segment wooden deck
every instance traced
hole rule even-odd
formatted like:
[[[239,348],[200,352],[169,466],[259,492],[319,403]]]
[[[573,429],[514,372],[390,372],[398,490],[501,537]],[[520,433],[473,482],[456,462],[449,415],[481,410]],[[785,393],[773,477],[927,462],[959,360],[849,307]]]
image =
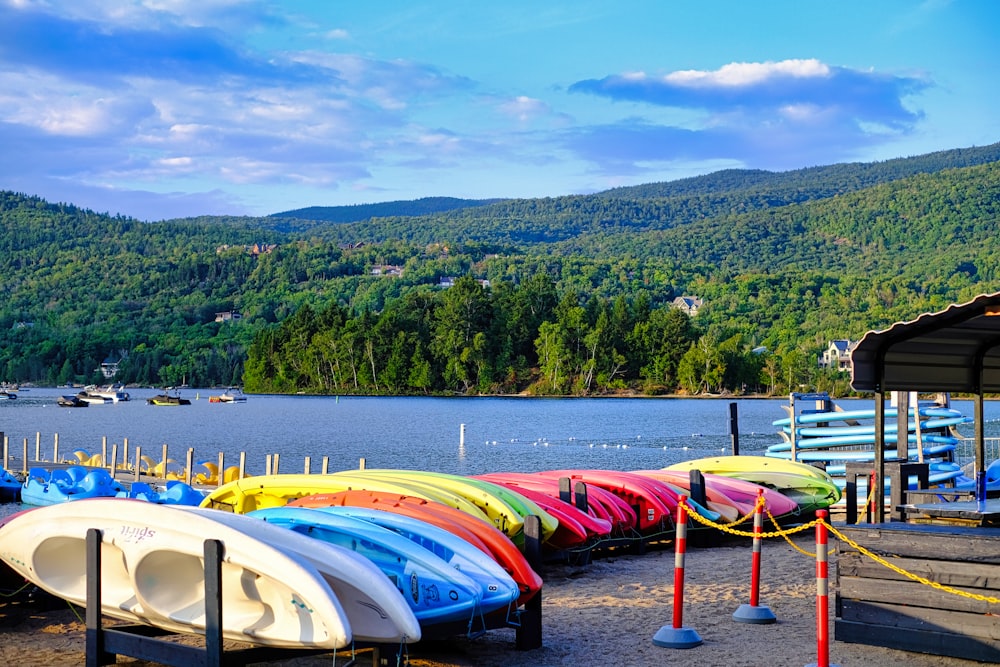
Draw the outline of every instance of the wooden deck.
[[[838,542],[835,640],[1000,664],[1000,603],[955,594],[915,581],[877,562],[848,545]],[[975,596],[1000,599],[1000,528],[920,524],[895,522],[837,527],[851,540],[905,571]]]

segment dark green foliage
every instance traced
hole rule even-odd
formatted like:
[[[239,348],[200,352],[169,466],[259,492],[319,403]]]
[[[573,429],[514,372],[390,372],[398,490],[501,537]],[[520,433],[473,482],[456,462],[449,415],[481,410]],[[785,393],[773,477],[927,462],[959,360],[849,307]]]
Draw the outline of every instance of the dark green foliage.
[[[650,393],[744,391],[783,392],[803,384],[843,391],[845,378],[818,372],[815,359],[832,338],[850,338],[1000,288],[996,227],[1000,206],[1000,144],[867,165],[838,165],[781,173],[732,170],[684,181],[613,190],[595,195],[487,202],[437,199],[395,203],[350,224],[315,219],[210,217],[149,223],[0,191],[0,380],[56,384],[97,381],[102,360],[122,361],[117,381],[145,384],[235,384],[257,391],[347,393],[517,392],[590,394],[630,390]],[[679,295],[701,296],[705,305],[693,320],[669,305]],[[216,313],[242,313],[242,319],[216,322]],[[455,286],[438,287],[447,276]]]

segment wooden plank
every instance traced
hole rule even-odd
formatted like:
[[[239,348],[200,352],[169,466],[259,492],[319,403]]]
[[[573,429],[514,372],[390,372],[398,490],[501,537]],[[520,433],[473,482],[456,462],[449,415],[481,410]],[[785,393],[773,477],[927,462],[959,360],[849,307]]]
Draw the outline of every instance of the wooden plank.
[[[915,630],[953,633],[958,641],[968,637],[994,641],[1000,648],[1000,624],[995,616],[946,611],[938,609],[849,600],[843,600],[841,616],[843,620],[891,627],[896,631],[911,631]]]
[[[844,600],[857,600],[934,608],[971,613],[992,614],[1000,612],[1000,605],[992,604],[988,602],[944,592],[930,586],[909,581],[875,580],[841,576],[839,588],[836,595]],[[960,590],[977,594],[978,590],[956,587]]]
[[[963,563],[959,565],[951,561],[904,558],[885,558],[887,562],[906,571],[944,585],[977,589],[982,594],[1000,598],[1000,564]],[[910,580],[904,576],[858,552],[839,553],[836,568],[838,576],[846,576],[873,579],[900,580]]]
[[[946,559],[952,561],[990,563],[1000,563],[1000,530],[992,528],[966,528],[950,526],[911,524],[902,524],[905,528],[889,527],[886,523],[875,526],[863,526],[837,527],[840,532],[859,545],[879,555],[934,559]],[[838,543],[838,551],[848,552],[855,550],[849,545]]]
[[[907,651],[954,657],[990,663],[1000,663],[1000,646],[971,638],[957,637],[953,634],[930,631],[915,631],[901,632],[893,628],[865,623],[837,620],[834,627],[834,640],[850,643],[858,643]]]

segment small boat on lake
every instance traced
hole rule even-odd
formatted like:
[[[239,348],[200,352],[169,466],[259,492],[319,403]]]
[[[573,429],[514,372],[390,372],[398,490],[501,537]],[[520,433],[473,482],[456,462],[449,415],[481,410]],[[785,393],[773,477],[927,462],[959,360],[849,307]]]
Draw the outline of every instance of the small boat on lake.
[[[62,395],[57,400],[57,405],[60,407],[88,407],[90,403],[81,399],[78,395]]]
[[[154,396],[147,399],[147,403],[151,405],[169,406],[184,405],[190,405],[191,401],[180,396],[179,391],[171,388],[166,388],[163,393]]]
[[[84,390],[89,396],[100,397],[107,399],[112,402],[122,402],[130,400],[130,396],[125,390],[123,385],[116,386],[114,385],[108,385],[103,387],[99,387],[95,385],[88,385]]]
[[[239,403],[246,402],[247,399],[238,388],[233,388],[231,387],[221,394],[210,396],[208,401],[211,403]]]

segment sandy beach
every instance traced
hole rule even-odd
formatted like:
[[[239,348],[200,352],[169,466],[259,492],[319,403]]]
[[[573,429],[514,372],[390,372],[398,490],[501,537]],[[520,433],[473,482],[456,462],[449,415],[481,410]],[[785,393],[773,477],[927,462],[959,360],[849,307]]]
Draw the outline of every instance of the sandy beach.
[[[753,667],[800,667],[817,662],[815,561],[780,540],[765,541],[762,556],[760,604],[768,606],[778,621],[771,625],[758,625],[733,622],[732,613],[749,599],[751,552],[749,543],[689,549],[686,561],[683,624],[703,639],[703,645],[687,649],[662,648],[651,641],[661,626],[672,626],[674,553],[670,545],[641,554],[616,554],[598,558],[586,565],[548,564],[543,568],[543,648],[527,651],[516,650],[513,629],[493,630],[480,637],[416,643],[409,648],[408,663],[417,667],[535,667],[617,665],[649,666],[670,665]],[[0,604],[0,660],[9,665],[84,665],[85,633],[83,610],[56,603],[46,610],[33,605]],[[833,641],[833,596],[830,600],[830,663],[848,667],[904,665],[915,667],[965,667],[983,663]],[[345,665],[352,657],[344,650],[339,655],[305,656],[268,664],[302,667]],[[804,550],[813,551],[812,533],[798,535],[794,541]],[[357,652],[358,665],[371,664],[370,652]],[[151,665],[119,655],[118,664]],[[831,549],[831,573],[836,559],[835,549]],[[185,638],[196,643],[201,638]]]

